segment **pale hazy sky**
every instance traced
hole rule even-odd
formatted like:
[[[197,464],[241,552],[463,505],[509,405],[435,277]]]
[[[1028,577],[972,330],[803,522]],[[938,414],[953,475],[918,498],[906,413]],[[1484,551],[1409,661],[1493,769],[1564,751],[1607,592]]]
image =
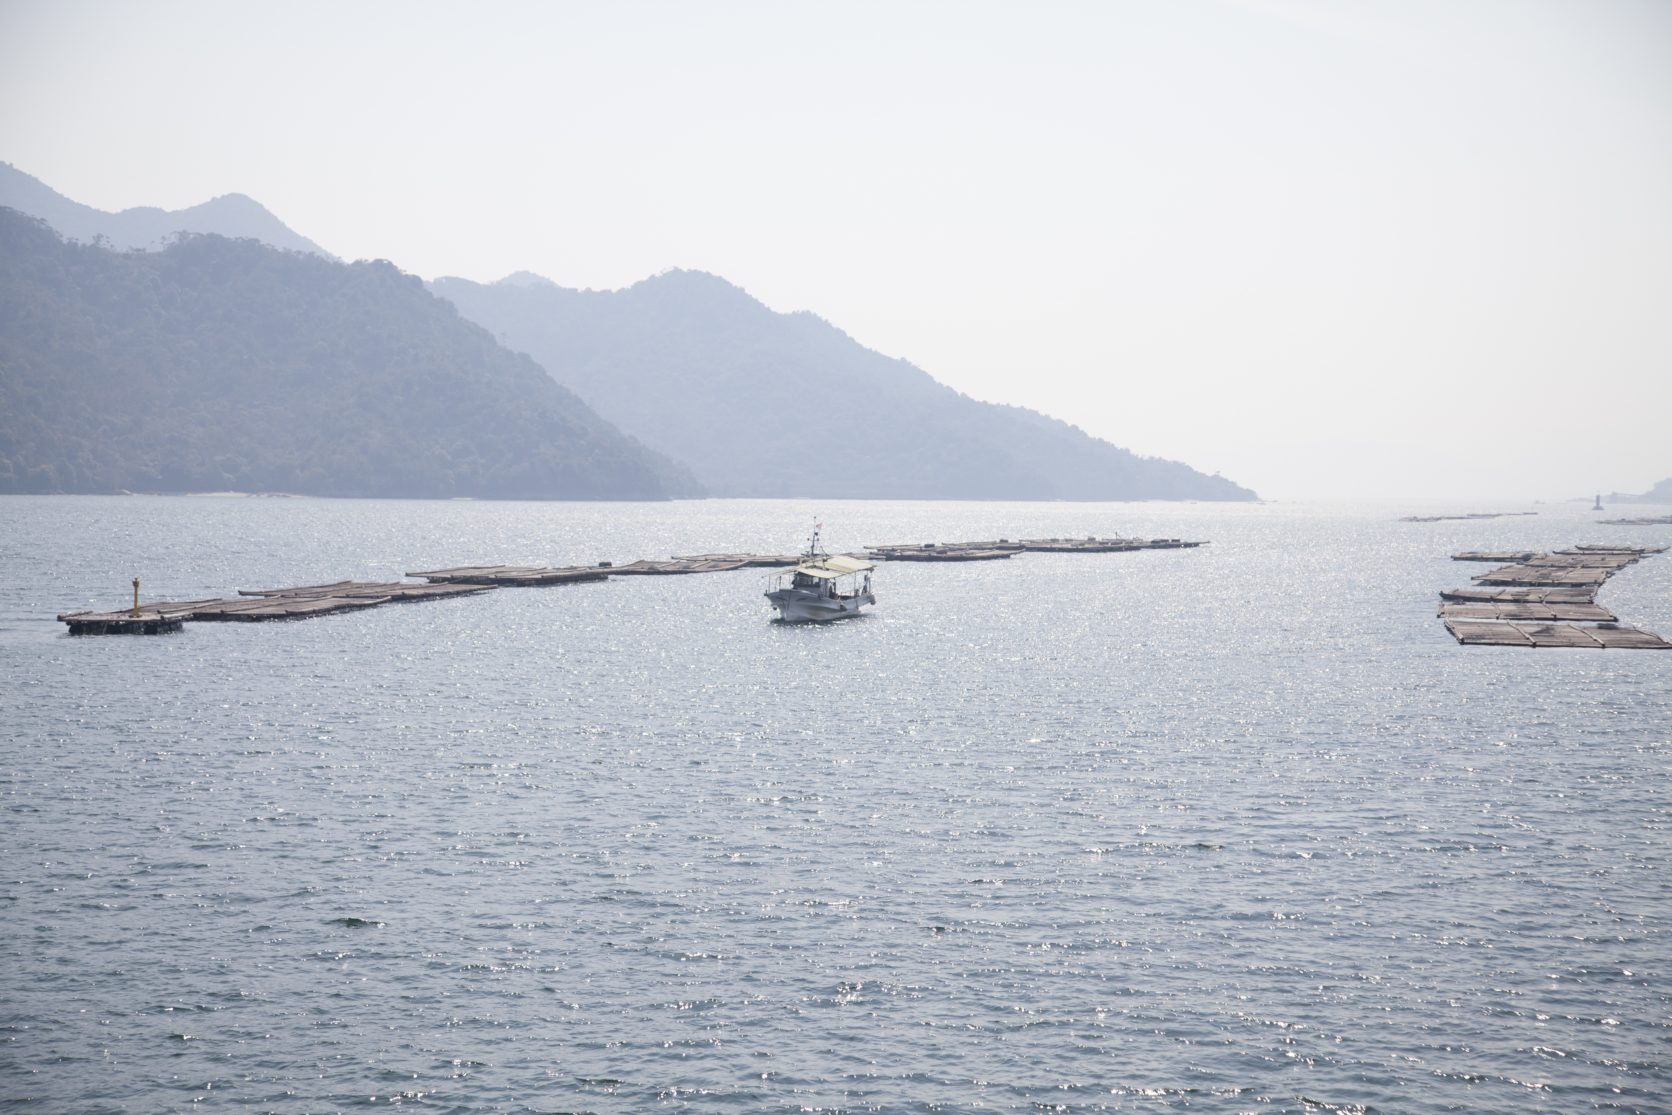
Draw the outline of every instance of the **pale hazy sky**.
[[[1162,0],[1070,3],[520,2],[0,2],[0,157],[74,199],[105,209],[188,206],[229,191],[252,195],[297,231],[345,258],[384,257],[417,274],[490,280],[529,269],[570,287],[616,288],[674,266],[716,272],[778,310],[807,309],[974,397],[1036,407],[1134,450],[1221,472],[1273,498],[1422,495],[1517,499],[1643,488],[1672,473],[1672,4],[1663,0],[1410,0],[1331,4],[1305,0]]]

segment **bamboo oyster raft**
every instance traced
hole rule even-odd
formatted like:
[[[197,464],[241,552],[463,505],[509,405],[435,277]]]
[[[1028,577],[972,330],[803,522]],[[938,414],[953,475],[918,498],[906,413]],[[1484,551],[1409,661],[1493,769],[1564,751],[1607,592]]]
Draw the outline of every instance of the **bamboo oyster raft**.
[[[339,581],[331,584],[259,590],[239,590],[237,597],[139,604],[136,578],[132,608],[108,612],[84,611],[60,613],[56,618],[67,625],[71,635],[114,634],[158,634],[179,631],[186,621],[255,621],[310,618],[393,603],[464,596],[502,587],[536,587],[603,581],[616,576],[677,575],[796,565],[798,556],[734,553],[674,557],[664,561],[639,560],[630,563],[561,567],[529,567],[498,565],[462,566],[406,573],[424,579],[424,583]],[[968,543],[927,543],[874,548],[873,560],[963,561],[1010,557],[1024,551],[1101,553],[1148,549],[1192,548],[1205,543],[1166,539],[1089,538],[1080,540],[1054,539]]]
[[[1442,591],[1439,616],[1459,644],[1491,646],[1650,649],[1672,649],[1672,644],[1657,634],[1630,626],[1621,626],[1616,616],[1595,602],[1596,592],[1613,574],[1647,556],[1664,552],[1665,547],[1629,547],[1582,545],[1556,552],[1467,552],[1453,555],[1455,560],[1513,562],[1472,578],[1477,587]]]

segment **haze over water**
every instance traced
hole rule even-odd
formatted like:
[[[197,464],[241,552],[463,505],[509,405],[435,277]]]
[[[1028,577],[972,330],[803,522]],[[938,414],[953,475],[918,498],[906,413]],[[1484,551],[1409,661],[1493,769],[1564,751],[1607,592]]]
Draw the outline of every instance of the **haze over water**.
[[[0,932],[0,1102],[17,1111],[600,1111],[1623,1111],[1666,1110],[1672,862],[1666,773],[1672,742],[1672,654],[1459,648],[1435,617],[1436,595],[1481,569],[1448,560],[1454,550],[1672,543],[1672,527],[1605,527],[1582,505],[1544,505],[1537,516],[1421,525],[1395,521],[1420,507],[740,502],[613,505],[10,496],[0,500],[0,717],[7,727]],[[69,639],[56,612],[121,604],[136,573],[146,598],[186,599],[477,562],[562,564],[721,551],[798,549],[815,514],[833,551],[886,542],[1122,534],[1209,540],[1201,549],[880,568],[874,614],[827,628],[772,624],[759,570],[498,592],[300,622],[190,625],[176,637]],[[1672,553],[1626,569],[1599,596],[1621,619],[1672,635]]]

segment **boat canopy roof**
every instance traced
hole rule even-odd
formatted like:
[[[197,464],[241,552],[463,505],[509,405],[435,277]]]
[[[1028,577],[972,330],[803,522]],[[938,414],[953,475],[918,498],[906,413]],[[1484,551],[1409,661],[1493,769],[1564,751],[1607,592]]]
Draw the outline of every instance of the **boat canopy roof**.
[[[875,568],[874,563],[845,555],[834,555],[801,562],[794,570],[798,574],[823,579],[832,579],[851,574],[869,571]]]

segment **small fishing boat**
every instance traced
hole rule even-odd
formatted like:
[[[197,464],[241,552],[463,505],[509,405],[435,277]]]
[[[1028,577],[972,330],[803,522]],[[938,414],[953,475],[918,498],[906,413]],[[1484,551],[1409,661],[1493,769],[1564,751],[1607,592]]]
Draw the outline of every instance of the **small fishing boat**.
[[[765,594],[784,622],[825,622],[857,615],[863,606],[876,603],[871,587],[871,572],[875,567],[874,563],[847,555],[830,555],[823,550],[820,541],[821,524],[816,524],[807,549],[792,571],[775,575],[772,588]]]

